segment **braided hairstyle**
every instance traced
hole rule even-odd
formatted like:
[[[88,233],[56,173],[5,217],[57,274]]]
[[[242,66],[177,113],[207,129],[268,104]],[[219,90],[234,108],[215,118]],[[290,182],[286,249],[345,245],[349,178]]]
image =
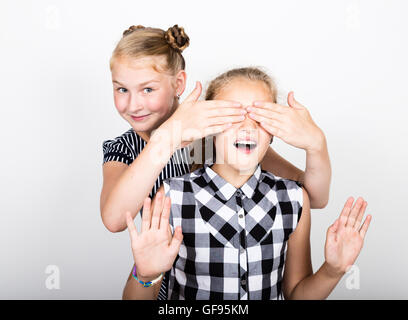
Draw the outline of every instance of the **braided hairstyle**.
[[[166,65],[160,66],[162,70],[161,71],[169,72],[174,75],[181,70],[185,70],[185,61],[182,52],[189,46],[190,40],[182,27],[180,27],[176,24],[165,31],[158,28],[145,27],[141,25],[131,26],[123,32],[123,35],[114,50],[110,62],[110,66],[111,70],[116,59],[125,57],[128,58],[137,58],[153,56],[164,56],[166,59]]]

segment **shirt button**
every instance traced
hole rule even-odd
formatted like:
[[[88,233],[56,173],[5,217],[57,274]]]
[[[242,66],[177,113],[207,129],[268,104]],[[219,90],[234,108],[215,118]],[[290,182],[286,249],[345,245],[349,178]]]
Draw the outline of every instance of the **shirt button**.
[[[241,280],[241,285],[245,286],[246,284],[246,280],[244,279]]]
[[[240,191],[238,188],[237,192],[237,196],[241,197],[242,195],[241,189]]]
[[[239,214],[239,218],[243,218],[243,215],[241,214]]]
[[[243,253],[245,253],[245,249],[243,248],[241,248],[240,251],[241,255]]]

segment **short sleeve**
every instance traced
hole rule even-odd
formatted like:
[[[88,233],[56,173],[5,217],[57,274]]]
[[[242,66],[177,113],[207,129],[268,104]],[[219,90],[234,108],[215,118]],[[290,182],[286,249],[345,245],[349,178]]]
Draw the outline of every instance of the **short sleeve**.
[[[123,135],[112,140],[107,140],[103,142],[103,163],[111,161],[116,161],[124,163],[129,165],[133,162],[134,158],[134,152],[131,151],[128,145],[130,145],[126,141]]]
[[[166,180],[164,180],[162,184],[164,188],[165,196],[166,197],[170,197],[171,200],[171,188],[170,186],[171,180],[169,179]],[[169,219],[169,223],[171,230],[172,234],[174,234],[173,219],[172,213],[173,207],[173,205],[171,205],[170,215]]]
[[[277,194],[279,206],[281,210],[283,223],[283,227],[285,231],[285,238],[288,239],[290,234],[296,229],[302,213],[303,203],[303,190],[296,181],[284,179],[279,179],[276,184],[277,188]]]

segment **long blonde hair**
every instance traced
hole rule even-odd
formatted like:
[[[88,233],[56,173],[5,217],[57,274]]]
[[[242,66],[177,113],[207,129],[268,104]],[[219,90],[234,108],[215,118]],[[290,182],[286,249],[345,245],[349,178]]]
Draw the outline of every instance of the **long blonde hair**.
[[[256,67],[245,67],[243,68],[238,68],[227,71],[218,76],[210,82],[206,91],[205,100],[214,100],[221,91],[233,81],[239,79],[263,82],[270,90],[273,102],[277,103],[277,88],[275,83],[271,76],[270,76],[264,71]],[[193,162],[190,171],[194,171],[200,168],[202,168],[206,160],[206,153],[212,154],[213,161],[215,161],[216,154],[215,153],[215,149],[211,142],[209,143],[208,139],[204,138],[201,141],[201,158],[199,162]],[[194,149],[200,153],[200,150],[196,149],[200,147],[196,142]],[[212,147],[212,151],[207,149]]]
[[[179,71],[185,69],[185,61],[182,55],[183,50],[189,46],[190,40],[183,28],[176,25],[170,27],[167,31],[157,28],[144,27],[140,25],[132,26],[123,32],[123,36],[116,46],[112,54],[110,61],[110,67],[112,71],[115,60],[123,57],[130,58],[136,58],[156,56],[164,56],[166,59],[166,65],[158,66],[153,66],[156,71],[160,71],[167,72],[174,75]],[[157,70],[159,66],[162,70]]]

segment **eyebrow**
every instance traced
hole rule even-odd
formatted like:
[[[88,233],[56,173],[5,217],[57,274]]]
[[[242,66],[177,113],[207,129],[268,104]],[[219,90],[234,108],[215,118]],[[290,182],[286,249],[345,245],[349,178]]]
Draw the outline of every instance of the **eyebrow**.
[[[149,83],[157,82],[161,82],[160,81],[155,79],[151,79],[151,80],[146,81],[139,84],[137,85],[140,86],[144,86]],[[126,86],[120,82],[116,80],[114,80],[111,82],[118,84],[122,86]]]

